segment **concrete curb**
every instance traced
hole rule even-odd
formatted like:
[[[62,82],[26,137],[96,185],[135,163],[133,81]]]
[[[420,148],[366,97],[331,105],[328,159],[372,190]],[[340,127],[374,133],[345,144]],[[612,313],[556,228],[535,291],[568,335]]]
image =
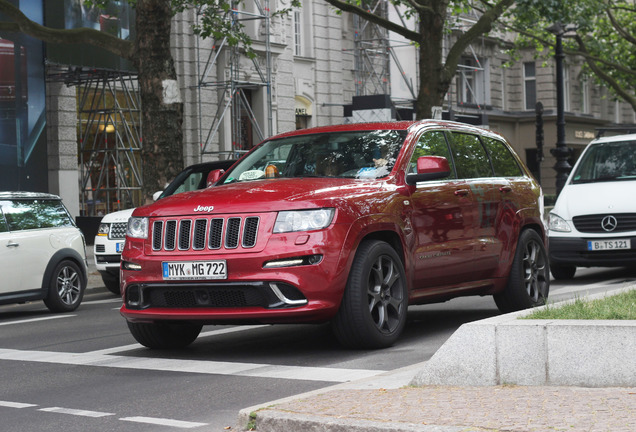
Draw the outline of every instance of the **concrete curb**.
[[[507,384],[532,386],[631,387],[636,386],[636,321],[608,320],[604,321],[568,320],[518,320],[533,311],[527,310],[462,325],[433,356],[411,382],[413,386],[435,385],[490,386]],[[636,285],[631,285],[608,294],[613,295],[634,289]],[[598,294],[585,299],[603,298],[607,294]]]

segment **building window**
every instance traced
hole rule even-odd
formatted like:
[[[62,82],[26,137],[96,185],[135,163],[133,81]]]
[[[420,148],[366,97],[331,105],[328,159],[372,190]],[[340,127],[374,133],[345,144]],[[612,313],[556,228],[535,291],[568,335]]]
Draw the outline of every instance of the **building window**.
[[[583,76],[581,80],[581,112],[584,114],[590,114],[591,110],[590,105],[591,105],[590,100],[590,86],[589,81],[587,76]]]
[[[566,66],[564,66],[563,71],[563,77],[564,107],[564,111],[571,111],[571,99],[570,97],[571,93],[569,72],[569,68]]]
[[[534,62],[526,62],[523,64],[524,70],[524,101],[526,110],[534,110],[536,103],[536,71]]]
[[[303,54],[302,51],[302,16],[300,10],[295,10],[293,13],[294,23],[293,21],[294,27],[294,53],[296,56],[300,56]]]
[[[466,58],[461,60],[458,70],[458,103],[461,105],[465,104],[472,105],[484,105],[490,103],[489,96],[489,87],[488,70],[486,66],[486,62],[474,57]]]

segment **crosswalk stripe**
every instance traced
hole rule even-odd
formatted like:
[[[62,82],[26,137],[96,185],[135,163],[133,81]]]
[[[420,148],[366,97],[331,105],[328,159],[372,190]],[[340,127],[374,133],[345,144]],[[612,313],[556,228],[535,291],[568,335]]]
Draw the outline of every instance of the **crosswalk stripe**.
[[[387,371],[381,370],[351,369],[316,367],[290,366],[253,363],[186,360],[121,356],[90,353],[75,353],[0,349],[0,360],[30,361],[44,363],[145,370],[193,373],[215,375],[226,375],[268,378],[278,378],[298,380],[329,382],[347,382],[372,377]]]
[[[12,408],[16,408],[20,409],[25,408],[35,407],[38,406],[34,404],[22,403],[7,401],[0,401],[0,406],[5,407]]]

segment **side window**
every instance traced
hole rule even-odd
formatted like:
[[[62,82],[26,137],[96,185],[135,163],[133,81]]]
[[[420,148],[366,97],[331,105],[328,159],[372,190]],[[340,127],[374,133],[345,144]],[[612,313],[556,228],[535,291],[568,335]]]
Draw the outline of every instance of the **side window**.
[[[417,173],[417,159],[422,156],[439,156],[444,157],[448,160],[451,170],[451,174],[448,178],[456,178],[455,174],[454,162],[451,156],[447,141],[444,132],[441,131],[425,132],[419,139],[409,164],[409,173]]]
[[[492,177],[492,171],[489,158],[477,135],[453,132],[451,146],[456,166],[458,178],[462,179],[486,177]]]
[[[3,206],[3,210],[9,230],[13,231],[56,227],[73,226],[72,222],[68,214],[60,201],[52,200],[18,200],[14,201],[9,201]]]
[[[515,177],[524,176],[517,162],[506,145],[499,140],[487,137],[482,137],[482,141],[490,156],[495,175],[499,177]]]
[[[3,205],[5,203],[0,202],[0,233],[7,232],[8,230],[7,224],[3,213],[2,211]]]

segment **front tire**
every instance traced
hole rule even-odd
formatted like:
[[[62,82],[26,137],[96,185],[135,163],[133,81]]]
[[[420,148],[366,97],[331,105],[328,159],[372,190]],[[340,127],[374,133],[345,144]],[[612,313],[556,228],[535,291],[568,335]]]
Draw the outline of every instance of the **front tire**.
[[[340,308],[332,323],[333,330],[337,338],[342,345],[353,348],[375,349],[388,347],[394,344],[402,332],[406,321],[408,302],[406,279],[403,263],[394,249],[387,243],[375,240],[363,242],[356,253]]]
[[[548,258],[544,244],[540,236],[533,229],[526,229],[520,235],[506,288],[503,292],[494,295],[495,302],[501,312],[506,313],[544,305],[548,297],[550,280]]]
[[[55,267],[48,284],[48,292],[47,297],[43,300],[47,308],[53,312],[68,312],[73,311],[78,308],[82,300],[85,291],[86,285],[85,281],[79,266],[75,262],[68,260],[63,260]]]
[[[121,295],[120,290],[120,282],[118,277],[110,276],[112,275],[106,275],[102,274],[102,280],[107,290],[114,294],[119,296]]]
[[[173,323],[141,323],[127,322],[129,330],[135,339],[142,345],[152,349],[174,349],[183,348],[191,344],[198,336],[202,328],[201,325]]]

